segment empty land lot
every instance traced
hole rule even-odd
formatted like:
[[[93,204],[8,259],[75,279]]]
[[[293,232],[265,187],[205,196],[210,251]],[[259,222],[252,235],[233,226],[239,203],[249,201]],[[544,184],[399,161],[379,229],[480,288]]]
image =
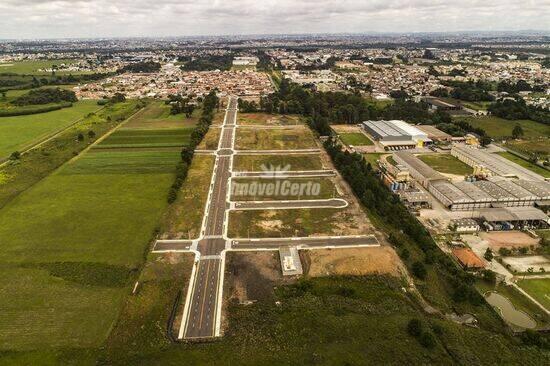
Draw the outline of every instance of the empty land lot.
[[[257,149],[260,150],[277,150],[298,149],[317,148],[312,132],[306,127],[297,129],[295,128],[287,129],[283,128],[263,130],[245,129],[237,129],[236,140],[236,149],[243,150]]]
[[[418,158],[431,167],[435,170],[443,173],[459,175],[467,175],[473,173],[473,169],[469,166],[450,154],[424,154],[420,155],[417,155]]]
[[[15,198],[0,210],[0,240],[4,245],[0,257],[1,276],[0,297],[0,343],[3,349],[31,349],[37,347],[97,347],[105,340],[117,317],[134,272],[143,260],[143,254],[159,223],[166,204],[167,191],[174,179],[175,167],[180,159],[178,151],[155,150],[153,145],[141,152],[129,149],[119,151],[91,150],[79,158],[68,163],[55,172]]]
[[[324,168],[319,154],[289,155],[249,155],[239,154],[234,156],[233,169],[235,171],[261,171],[265,170],[272,171],[276,169],[288,171],[313,170],[319,170]]]
[[[518,231],[505,231],[503,232],[484,232],[480,233],[480,237],[488,242],[489,246],[492,250],[496,252],[501,248],[505,248],[509,249],[536,246],[538,246],[539,239],[534,238],[525,233]]]
[[[330,178],[286,178],[282,179],[264,178],[234,178],[232,181],[232,193],[231,200],[236,201],[255,201],[278,200],[309,200],[333,198],[339,197],[336,187]],[[296,187],[298,194],[292,194],[289,187]],[[267,187],[271,187],[272,192],[266,191]]]
[[[484,116],[482,117],[473,117],[465,118],[461,117],[457,119],[466,121],[474,127],[478,127],[484,129],[491,137],[496,138],[508,137],[512,136],[512,130],[518,123],[523,129],[525,138],[537,138],[541,136],[550,136],[550,126],[530,120],[508,120],[492,116]]]
[[[95,101],[90,100],[76,102],[71,107],[49,112],[37,114],[7,117],[0,117],[0,159],[4,158],[13,152],[22,150],[66,127],[90,113],[100,108]]]
[[[55,60],[43,60],[21,61],[6,63],[0,63],[0,73],[9,73],[29,75],[52,75],[51,71],[45,71],[42,69],[51,69],[55,65],[60,65],[62,64],[69,65],[77,62],[79,60],[67,59],[59,59]],[[55,74],[73,74],[73,75],[89,73],[89,72],[70,71],[58,70]]]
[[[262,113],[238,113],[238,124],[243,125],[262,125],[279,126],[292,125],[303,124],[299,116],[287,115],[278,115]]]

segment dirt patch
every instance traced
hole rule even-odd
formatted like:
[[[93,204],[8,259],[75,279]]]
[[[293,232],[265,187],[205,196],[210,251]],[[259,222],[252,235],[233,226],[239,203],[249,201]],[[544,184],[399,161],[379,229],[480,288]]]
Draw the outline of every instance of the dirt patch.
[[[541,272],[545,273],[550,271],[550,259],[545,256],[540,256],[535,256],[508,257],[503,257],[502,261],[505,265],[509,265],[514,272],[524,273],[529,272],[530,268],[534,272]],[[545,271],[540,271],[542,267]]]
[[[405,271],[398,256],[392,248],[388,246],[382,246],[380,247],[358,248],[334,249],[303,251],[299,252],[304,266],[304,270],[310,276],[314,277],[336,275],[354,275],[385,274],[400,277]]]
[[[226,270],[228,291],[226,291],[228,300],[235,300],[241,303],[247,303],[253,301],[264,301],[272,299],[274,294],[274,287],[281,283],[291,282],[295,279],[283,279],[280,266],[278,251],[270,251],[268,252],[229,252],[227,255],[227,265]]]
[[[490,247],[493,251],[497,251],[501,248],[505,248],[509,249],[535,246],[539,246],[538,245],[540,239],[534,238],[525,233],[517,231],[509,231],[505,232],[498,232],[480,233],[480,237],[488,242]]]
[[[355,125],[332,125],[331,128],[337,133],[349,133],[362,132],[361,128]]]

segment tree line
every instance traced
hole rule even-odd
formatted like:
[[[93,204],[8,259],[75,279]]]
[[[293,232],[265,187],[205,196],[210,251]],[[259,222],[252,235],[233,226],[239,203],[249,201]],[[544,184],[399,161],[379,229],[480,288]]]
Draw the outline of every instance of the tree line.
[[[208,131],[214,117],[214,114],[219,104],[219,100],[215,91],[211,91],[204,99],[202,105],[202,110],[201,115],[197,124],[190,135],[190,141],[188,145],[183,148],[180,155],[181,159],[176,168],[176,177],[174,182],[169,190],[167,200],[169,204],[173,203],[176,199],[180,189],[187,176],[189,167],[191,165],[196,147],[202,140]]]

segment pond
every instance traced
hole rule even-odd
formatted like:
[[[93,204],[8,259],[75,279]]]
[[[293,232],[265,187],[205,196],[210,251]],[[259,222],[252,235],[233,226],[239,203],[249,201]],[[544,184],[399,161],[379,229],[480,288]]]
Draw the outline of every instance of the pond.
[[[512,325],[526,329],[534,329],[537,325],[536,321],[524,312],[516,309],[509,299],[495,292],[491,292],[485,296],[488,303],[497,308],[498,308],[504,320]]]

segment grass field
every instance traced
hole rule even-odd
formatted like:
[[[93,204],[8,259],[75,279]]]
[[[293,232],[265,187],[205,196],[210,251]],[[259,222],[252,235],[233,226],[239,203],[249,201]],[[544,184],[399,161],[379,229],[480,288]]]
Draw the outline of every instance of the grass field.
[[[368,162],[371,164],[372,168],[377,170],[378,169],[377,160],[380,160],[380,158],[382,155],[386,155],[383,153],[366,153],[368,154],[363,154],[363,156],[366,160]]]
[[[9,156],[12,152],[22,150],[66,127],[90,113],[100,108],[95,101],[89,100],[76,102],[72,107],[45,113],[29,115],[9,117],[0,117],[0,159]]]
[[[517,164],[538,174],[546,178],[550,178],[550,170],[543,168],[517,156],[509,152],[500,152],[496,153],[503,157]]]
[[[532,296],[548,310],[550,310],[550,281],[549,277],[544,279],[527,279],[518,281],[517,284],[525,291]]]
[[[450,154],[425,154],[421,155],[417,155],[418,158],[431,167],[437,171],[443,173],[461,175],[468,175],[473,173],[473,169],[469,166]]]
[[[170,238],[189,238],[193,239],[198,237],[201,226],[210,183],[215,160],[214,156],[202,155],[195,155],[189,170],[188,175],[180,191],[176,200],[168,209],[162,221],[161,232]]]
[[[59,59],[55,60],[43,60],[21,61],[6,63],[0,63],[0,73],[10,73],[30,75],[51,75],[51,72],[39,71],[39,70],[52,68],[53,65],[59,65],[64,64],[69,65],[77,62],[79,60],[63,59]],[[58,74],[72,74],[74,75],[83,74],[87,72],[70,71],[66,71],[60,70],[55,72]]]
[[[140,104],[134,100],[129,100],[125,102],[107,106],[96,113],[91,113],[73,126],[67,129],[49,141],[21,156],[20,160],[10,161],[0,168],[0,208],[19,193],[27,189],[69,160],[117,125],[136,112]],[[82,142],[76,138],[80,133],[85,137]],[[88,131],[94,131],[96,136],[90,137]]]
[[[6,348],[26,348],[40,346],[97,346],[104,340],[118,313],[131,271],[139,265],[148,242],[159,221],[161,212],[166,205],[166,193],[173,180],[175,165],[179,158],[177,153],[134,152],[116,153],[87,153],[81,158],[66,165],[13,200],[0,211],[0,219],[5,225],[0,226],[0,241],[4,244],[0,259],[6,269],[2,273],[2,294],[0,302],[0,343]]]
[[[162,101],[152,101],[142,113],[124,126],[124,129],[176,129],[195,126],[200,116],[201,110],[197,108],[193,111],[193,115],[188,119],[184,114],[175,114],[177,115],[170,114],[171,107]]]
[[[221,128],[217,127],[210,127],[207,133],[197,147],[197,149],[213,150],[217,149],[218,146],[221,133]]]
[[[339,136],[343,143],[349,146],[364,146],[373,145],[373,143],[365,134],[361,133],[340,133]]]
[[[282,129],[260,129],[256,130],[252,129],[237,129],[236,142],[235,140],[236,149],[240,149],[244,150],[251,149],[274,150],[297,149],[317,148],[312,132],[308,128],[298,129],[294,128],[288,129],[280,128]]]
[[[138,296],[129,299],[113,333],[97,356],[99,363],[121,365],[179,364],[194,365],[314,365],[459,364],[493,365],[498,364],[544,364],[545,355],[536,349],[519,347],[509,336],[459,325],[447,320],[427,316],[416,307],[408,295],[402,291],[403,283],[398,279],[380,276],[311,278],[287,284],[279,280],[274,281],[266,298],[250,305],[239,305],[235,302],[229,302],[227,318],[229,328],[219,341],[200,344],[169,343],[164,335],[166,320],[174,298],[181,286],[181,282],[171,281],[170,276],[187,279],[191,260],[174,256],[169,259],[177,265],[168,266],[158,258],[151,258]],[[411,318],[420,319],[424,330],[434,335],[435,345],[433,349],[423,348],[417,340],[406,333],[407,324]],[[246,268],[239,271],[248,271],[260,281],[268,281],[262,274]],[[57,362],[65,363],[80,356],[60,355]],[[233,254],[228,259],[229,272],[235,271],[232,266]]]
[[[123,131],[130,134],[135,131],[143,132],[140,142],[154,141],[147,149],[104,150],[93,149],[62,167],[12,200],[0,210],[0,220],[7,225],[0,226],[0,242],[6,243],[0,256],[2,283],[0,288],[0,343],[3,349],[26,349],[38,347],[97,347],[105,340],[116,320],[134,272],[143,261],[143,255],[152,236],[160,224],[168,190],[174,179],[175,167],[180,160],[179,150],[154,149],[159,132],[166,131],[173,139],[181,138],[180,146],[186,142],[183,135],[175,135],[163,118],[158,118],[159,125],[138,113],[139,121],[150,121],[152,129],[128,128],[135,121],[130,121]]]
[[[296,178],[274,179],[242,178],[236,178],[232,180],[232,193],[231,200],[236,201],[255,201],[278,200],[293,200],[318,199],[337,198],[339,195],[334,184],[330,178]],[[262,194],[258,193],[253,195],[247,190],[254,186],[268,185],[283,187],[285,185],[302,185],[312,187],[308,190],[311,194],[307,196],[307,192],[304,188],[304,195],[289,195],[282,191],[278,194],[274,192],[271,194],[264,193]],[[318,192],[314,190],[314,187],[319,187]],[[241,192],[238,187],[243,187]]]
[[[234,156],[233,170],[238,171],[261,171],[265,168],[271,170],[278,167],[282,169],[287,167],[289,171],[311,170],[319,170],[323,168],[323,165],[320,157],[318,154],[296,155],[243,155],[239,154]]]
[[[280,115],[261,113],[238,113],[238,124],[243,125],[268,125],[277,126],[294,125],[303,124],[299,116],[289,115]]]
[[[518,123],[523,128],[524,134],[524,138],[537,138],[541,136],[550,136],[550,126],[530,120],[508,120],[492,116],[485,116],[481,117],[466,117],[468,118],[461,117],[456,120],[463,120],[475,127],[483,128],[492,138],[503,138],[512,136],[512,130]]]
[[[546,157],[550,156],[550,137],[542,137],[537,139],[521,140],[510,140],[506,141],[506,147],[513,150],[523,154],[524,155],[537,154],[541,157]]]
[[[229,219],[229,223],[228,236],[237,238],[258,237],[279,237],[332,235],[336,233],[339,223],[345,215],[345,209],[324,208],[320,209],[264,210],[236,211],[230,212]]]

